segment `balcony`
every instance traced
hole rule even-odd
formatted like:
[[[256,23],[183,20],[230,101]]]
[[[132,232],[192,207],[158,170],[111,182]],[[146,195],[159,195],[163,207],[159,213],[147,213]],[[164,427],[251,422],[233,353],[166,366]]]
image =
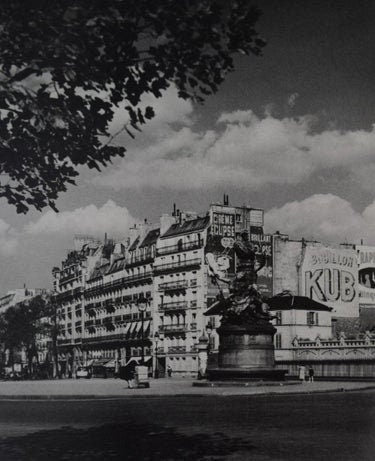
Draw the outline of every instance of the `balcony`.
[[[70,274],[60,278],[59,281],[60,284],[65,284],[70,283],[77,279],[78,279],[78,277],[82,275],[82,271],[79,271],[72,274]]]
[[[186,351],[186,346],[171,346],[173,347],[169,347],[168,350],[169,353],[185,353]]]
[[[203,241],[197,241],[199,240],[191,242],[185,243],[157,248],[156,252],[157,256],[172,254],[187,251],[201,248]]]
[[[71,299],[72,299],[73,295],[73,290],[66,290],[66,291],[58,293],[56,296],[58,302],[67,301]]]
[[[85,297],[88,297],[102,294],[111,291],[120,290],[125,287],[133,285],[142,284],[153,281],[152,280],[153,271],[147,271],[142,273],[124,277],[119,279],[115,280],[89,288],[85,292]]]
[[[146,264],[149,264],[153,262],[154,258],[151,254],[146,254],[148,255],[134,257],[129,259],[127,262],[126,268],[127,267],[133,267]]]
[[[173,302],[161,304],[159,304],[158,309],[159,307],[159,311],[165,311],[163,312],[170,311],[184,310],[188,308],[188,302],[186,301],[179,301],[177,302]]]
[[[164,332],[165,334],[184,333],[188,330],[188,325],[186,324],[177,324],[175,325],[167,325],[159,326],[159,330],[160,332]]]
[[[68,345],[69,345],[73,343],[73,339],[58,339],[57,342],[59,346]]]
[[[186,280],[179,280],[181,281],[169,282],[159,284],[159,290],[168,291],[174,291],[185,290],[188,286],[188,281]]]
[[[154,267],[154,272],[155,274],[159,274],[178,271],[180,270],[184,270],[188,268],[196,268],[200,266],[201,264],[201,258],[193,258],[193,259],[178,261],[173,262],[164,264],[160,264]]]

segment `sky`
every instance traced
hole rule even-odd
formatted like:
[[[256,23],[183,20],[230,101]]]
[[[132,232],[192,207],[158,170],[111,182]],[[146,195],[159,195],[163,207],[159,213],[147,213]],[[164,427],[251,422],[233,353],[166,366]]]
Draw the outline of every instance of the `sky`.
[[[0,294],[22,286],[51,288],[51,267],[60,265],[68,249],[72,248],[74,234],[89,234],[103,239],[105,233],[120,240],[133,223],[147,219],[155,224],[161,214],[170,212],[175,202],[180,209],[205,213],[210,203],[221,201],[224,193],[228,194],[231,204],[265,208],[265,232],[281,231],[295,238],[317,239],[327,243],[358,242],[375,245],[375,195],[373,178],[375,174],[375,26],[375,3],[371,1],[320,0],[305,2],[298,0],[262,0],[257,3],[263,12],[257,28],[267,43],[262,57],[237,56],[235,60],[236,71],[229,75],[217,94],[208,98],[203,106],[179,99],[174,88],[170,88],[161,99],[145,98],[145,103],[153,105],[156,116],[135,140],[121,135],[116,141],[126,146],[128,154],[100,173],[83,168],[76,187],[72,186],[57,202],[59,214],[47,208],[42,212],[32,211],[25,216],[16,214],[15,209],[0,200]],[[112,132],[122,126],[125,114],[119,108],[113,121]]]

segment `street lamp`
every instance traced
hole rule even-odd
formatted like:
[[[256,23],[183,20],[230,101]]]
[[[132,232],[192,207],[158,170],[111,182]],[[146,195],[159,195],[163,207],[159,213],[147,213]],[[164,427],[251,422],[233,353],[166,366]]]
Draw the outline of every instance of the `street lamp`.
[[[211,335],[213,330],[213,326],[211,322],[212,321],[209,321],[206,326],[206,330],[208,337],[207,354],[209,354],[211,349]]]
[[[164,337],[164,334],[165,333],[156,331],[154,334],[155,344],[155,371],[154,375],[155,379],[158,379],[159,377],[158,358],[158,348],[159,340],[162,341],[163,341]]]
[[[158,379],[158,348],[159,334],[157,331],[154,333],[155,347],[155,363],[154,378],[157,379]]]
[[[146,310],[147,306],[149,303],[148,299],[142,296],[143,297],[138,298],[137,302],[137,306],[141,314],[141,329],[142,349],[142,364],[143,366],[145,361],[144,358],[144,313]]]

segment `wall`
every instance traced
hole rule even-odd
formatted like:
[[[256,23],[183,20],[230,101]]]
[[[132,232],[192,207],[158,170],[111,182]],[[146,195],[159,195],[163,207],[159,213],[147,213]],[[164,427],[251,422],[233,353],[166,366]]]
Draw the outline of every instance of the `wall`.
[[[375,375],[375,339],[368,332],[363,338],[354,340],[346,339],[343,334],[340,339],[332,340],[299,341],[293,349],[293,355],[292,360],[277,360],[277,368],[288,369],[290,376],[298,376],[298,365],[303,365],[312,366],[316,377],[335,379],[374,379]]]
[[[301,338],[315,340],[318,336],[323,339],[327,339],[331,337],[332,333],[331,322],[331,312],[327,311],[319,311],[307,310],[292,309],[281,311],[281,324],[277,325],[275,320],[272,321],[277,330],[277,334],[281,334],[281,348],[276,349],[276,334],[275,337],[275,360],[281,360],[292,359],[293,357],[292,343],[295,338]],[[316,320],[316,315],[318,315],[318,324],[308,324],[307,319],[307,312],[313,312]],[[271,313],[275,314],[275,310]]]
[[[298,265],[301,259],[302,245],[301,241],[290,241],[287,236],[274,235],[273,242],[273,295],[280,293],[285,290],[290,290],[293,294],[298,294]]]

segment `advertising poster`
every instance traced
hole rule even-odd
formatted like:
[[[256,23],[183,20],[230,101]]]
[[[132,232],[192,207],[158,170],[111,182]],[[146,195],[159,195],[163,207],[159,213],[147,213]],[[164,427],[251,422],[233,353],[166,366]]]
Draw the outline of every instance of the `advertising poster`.
[[[359,301],[361,306],[368,307],[374,307],[375,301],[375,247],[365,246],[357,246],[358,264],[358,281]]]
[[[358,317],[359,313],[358,278],[357,257],[356,250],[352,249],[347,249],[323,247],[306,247],[301,269],[301,286],[303,295],[322,303],[333,308],[332,313],[339,317]]]
[[[215,206],[210,209],[211,215],[211,225],[208,231],[206,249],[206,259],[209,265],[214,266],[215,269],[220,271],[224,278],[234,274],[235,270],[235,258],[233,246],[235,239],[235,208]]]
[[[268,234],[250,233],[250,240],[254,245],[256,254],[259,255],[259,260],[266,262],[262,269],[258,272],[258,276],[257,283],[258,289],[261,294],[266,297],[272,297],[272,290],[273,286],[272,283],[273,279],[272,256],[272,236]]]

